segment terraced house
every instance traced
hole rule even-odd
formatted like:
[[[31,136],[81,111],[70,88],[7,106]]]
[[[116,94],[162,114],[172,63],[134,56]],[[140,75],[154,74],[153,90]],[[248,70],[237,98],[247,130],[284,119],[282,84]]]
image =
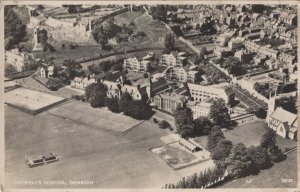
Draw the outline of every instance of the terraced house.
[[[160,61],[161,65],[164,65],[168,67],[182,67],[186,65],[187,60],[186,53],[184,52],[172,52],[169,54],[163,54]]]
[[[139,60],[135,57],[131,58],[129,58],[124,60],[123,68],[128,71],[131,72],[147,72],[149,69],[150,61],[146,60],[137,61]]]

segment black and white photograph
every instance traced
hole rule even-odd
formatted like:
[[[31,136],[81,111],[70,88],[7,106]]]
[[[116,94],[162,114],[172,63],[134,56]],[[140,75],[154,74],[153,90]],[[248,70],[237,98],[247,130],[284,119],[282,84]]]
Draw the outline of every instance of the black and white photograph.
[[[133,1],[129,2],[105,1],[94,1],[87,3],[83,1],[66,2],[60,1],[4,1],[1,8],[2,15],[1,58],[3,92],[1,97],[3,117],[3,149],[2,153],[4,174],[0,191],[58,189],[83,189],[87,191],[91,189],[155,189],[159,190],[206,189],[290,189],[294,192],[298,191],[298,163],[297,158],[298,112],[298,51],[298,2],[283,1],[271,3],[227,1],[165,1],[161,2]]]

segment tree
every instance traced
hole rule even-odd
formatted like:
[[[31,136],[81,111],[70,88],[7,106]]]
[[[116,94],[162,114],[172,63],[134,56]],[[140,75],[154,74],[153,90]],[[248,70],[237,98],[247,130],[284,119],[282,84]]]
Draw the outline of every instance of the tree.
[[[143,120],[148,119],[152,116],[153,112],[151,106],[149,104],[142,101],[131,101],[129,106],[127,106],[124,110],[124,114],[132,117],[136,119]]]
[[[260,146],[265,149],[268,153],[272,161],[276,162],[280,161],[285,158],[285,156],[276,144],[276,132],[271,129],[267,129],[267,130],[262,137],[261,140]]]
[[[200,51],[201,56],[204,57],[206,54],[207,56],[207,51],[206,47],[202,47]]]
[[[249,170],[252,170],[254,173],[259,170],[264,168],[270,163],[270,159],[266,149],[260,146],[249,146],[251,147],[247,148],[247,152],[248,156],[252,159],[253,165],[252,163],[252,168]]]
[[[195,136],[208,135],[210,132],[213,125],[213,124],[207,117],[201,116],[199,117],[198,118],[194,120],[194,131],[193,131]]]
[[[118,99],[116,98],[105,98],[105,106],[107,106],[109,110],[113,112],[118,113],[120,112],[118,103]]]
[[[165,20],[167,15],[167,11],[165,5],[158,5],[154,7],[150,7],[150,11],[149,9],[150,14],[152,14],[154,19],[158,19],[163,21]]]
[[[212,151],[211,156],[213,160],[222,161],[224,161],[229,155],[231,151],[232,147],[232,142],[228,140],[224,139],[220,139],[217,144]]]
[[[215,99],[213,103],[210,110],[210,115],[209,113],[210,118],[212,118],[215,124],[220,126],[223,127],[228,127],[230,125],[231,121],[228,109],[225,104],[224,100],[222,99]]]
[[[70,79],[74,79],[74,77],[78,75],[79,71],[82,67],[79,63],[74,60],[64,60],[63,65],[64,66],[66,67],[64,71],[64,75],[67,79],[72,80]]]
[[[92,107],[96,108],[97,107],[103,107],[105,103],[105,100],[107,88],[101,83],[93,83],[89,85],[85,88],[85,94],[86,100],[90,103]]]
[[[193,114],[190,108],[186,107],[187,106],[182,107],[179,105],[178,105],[175,110],[174,113],[174,118],[177,131],[181,136],[185,138],[186,137],[191,136],[194,126],[193,118]]]
[[[27,34],[26,27],[26,25],[22,23],[21,19],[18,16],[13,9],[14,9],[15,5],[8,5],[4,6],[4,26],[5,48],[7,50],[11,49],[15,47],[22,41],[23,41]]]
[[[268,151],[276,146],[276,135],[275,131],[272,131],[274,130],[268,128],[264,134],[263,134],[261,139],[260,146]]]
[[[263,119],[266,118],[267,113],[266,110],[260,107],[259,109],[255,111],[255,115],[259,118]]]
[[[250,170],[253,164],[252,160],[248,155],[247,150],[244,144],[242,143],[238,143],[238,144],[234,146],[231,152],[231,153],[226,160],[227,166],[228,175],[234,178],[247,175],[248,174],[252,171]]]
[[[262,14],[264,11],[265,9],[266,11],[266,6],[262,4],[253,4],[252,6],[251,4],[251,9],[253,12]]]
[[[15,68],[12,64],[8,64],[6,65],[5,66],[5,74],[9,74],[17,72]]]
[[[119,105],[119,110],[122,112],[123,111],[130,105],[133,100],[130,94],[126,92],[123,94],[122,94],[118,103]]]
[[[276,101],[276,107],[282,107],[283,109],[295,114],[297,114],[297,110],[296,103],[297,105],[297,100],[296,96],[292,96],[288,97],[282,97],[277,100]]]
[[[175,46],[175,38],[173,34],[171,33],[167,33],[169,34],[166,34],[164,41],[165,48],[169,51],[173,50]]]
[[[210,134],[208,135],[207,146],[208,150],[211,152],[213,151],[218,143],[221,139],[225,139],[225,137],[219,126],[214,126],[211,130]]]
[[[50,78],[46,83],[46,84],[51,91],[55,91],[59,89],[62,85],[62,81],[58,78],[57,77],[53,78]]]
[[[170,125],[167,121],[163,120],[158,123],[159,128],[164,129],[171,127],[170,126]]]
[[[111,66],[111,70],[116,71],[122,71],[123,67],[123,64],[121,63],[116,63]]]

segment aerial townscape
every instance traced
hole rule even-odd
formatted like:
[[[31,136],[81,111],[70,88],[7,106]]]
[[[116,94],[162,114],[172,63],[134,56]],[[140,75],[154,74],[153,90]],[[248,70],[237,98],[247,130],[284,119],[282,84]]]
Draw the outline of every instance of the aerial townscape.
[[[149,5],[111,4],[29,5],[4,5],[5,51],[4,66],[5,138],[5,179],[7,188],[158,188],[162,189],[205,188],[297,188],[297,132],[298,128],[297,109],[297,64],[297,5],[287,4],[165,4]]]

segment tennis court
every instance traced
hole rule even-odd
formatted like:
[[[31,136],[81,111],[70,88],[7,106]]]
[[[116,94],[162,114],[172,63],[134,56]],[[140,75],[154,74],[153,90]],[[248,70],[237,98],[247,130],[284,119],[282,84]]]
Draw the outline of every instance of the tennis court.
[[[21,110],[23,110],[35,114],[44,110],[56,104],[63,102],[66,99],[61,97],[51,95],[44,93],[24,88],[19,88],[9,91],[4,94],[4,102],[15,107]]]
[[[111,112],[107,109],[101,108],[93,108],[89,105],[77,102],[69,102],[56,108],[50,110],[49,113],[53,115],[58,116],[78,122],[95,126],[113,131],[123,132],[140,123],[142,121],[139,121],[124,115]]]

